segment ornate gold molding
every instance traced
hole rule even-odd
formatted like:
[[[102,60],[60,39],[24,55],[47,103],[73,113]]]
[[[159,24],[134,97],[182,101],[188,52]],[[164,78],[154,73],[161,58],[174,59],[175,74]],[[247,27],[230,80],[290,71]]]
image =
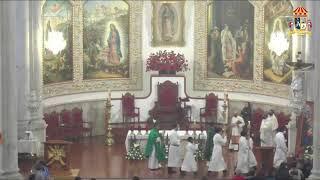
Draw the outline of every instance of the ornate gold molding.
[[[288,98],[289,90],[289,86],[272,83],[264,82],[263,79],[263,64],[264,42],[264,5],[267,3],[264,1],[248,1],[253,5],[254,9],[254,52],[253,75],[253,80],[224,79],[222,78],[207,78],[207,29],[208,5],[213,1],[199,1],[196,3],[194,3],[195,7],[194,34],[194,45],[195,43],[194,52],[194,90],[211,91],[223,91],[234,92],[253,93],[266,95],[270,95],[278,97]]]
[[[116,90],[138,90],[142,89],[142,57],[141,53],[142,45],[142,15],[143,1],[126,1],[129,6],[129,47],[130,51],[129,56],[129,68],[130,73],[129,78],[118,78],[112,79],[94,80],[84,80],[83,77],[83,9],[83,5],[84,1],[72,1],[73,23],[73,67],[73,82],[67,82],[43,85],[43,98],[76,93],[91,92],[106,91],[107,89]]]

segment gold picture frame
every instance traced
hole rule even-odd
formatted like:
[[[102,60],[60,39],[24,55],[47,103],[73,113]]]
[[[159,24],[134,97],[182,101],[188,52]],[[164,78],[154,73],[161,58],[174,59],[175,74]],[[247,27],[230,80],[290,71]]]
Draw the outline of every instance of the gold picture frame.
[[[160,46],[185,46],[184,35],[184,29],[185,25],[184,12],[185,1],[153,1],[152,4],[153,9],[152,24],[152,41],[151,43],[153,47]]]
[[[83,55],[84,57],[83,48],[83,15],[84,1],[72,1],[72,9],[73,43],[73,80],[70,82],[55,83],[43,85],[42,82],[42,87],[43,99],[56,96],[63,95],[78,93],[91,92],[106,91],[106,89],[115,90],[115,91],[124,89],[131,90],[142,90],[142,57],[141,52],[142,46],[141,42],[142,34],[142,15],[143,1],[125,1],[129,6],[129,47],[130,51],[129,56],[129,78],[98,79],[84,80],[83,71]],[[43,5],[45,1],[41,4]]]
[[[289,92],[289,86],[285,85],[278,84],[265,82],[263,80],[263,71],[264,37],[264,6],[267,1],[252,1],[248,1],[253,5],[254,9],[254,50],[253,75],[253,80],[226,79],[220,78],[210,78],[207,76],[208,72],[207,67],[207,43],[208,25],[207,21],[208,15],[208,5],[215,2],[213,1],[200,1],[195,3],[194,38],[194,81],[193,85],[194,90],[209,91],[222,91],[246,93],[251,93],[276,96],[277,97],[288,98]]]

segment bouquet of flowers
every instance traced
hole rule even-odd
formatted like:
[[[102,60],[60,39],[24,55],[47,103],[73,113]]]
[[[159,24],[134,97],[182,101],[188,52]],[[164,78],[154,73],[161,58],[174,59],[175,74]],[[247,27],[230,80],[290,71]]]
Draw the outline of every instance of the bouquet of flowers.
[[[152,52],[147,60],[146,67],[146,71],[174,71],[178,72],[182,71],[183,72],[188,70],[189,69],[188,66],[187,62],[188,62],[185,58],[183,54],[177,54],[173,51],[169,52],[165,51],[158,51],[160,52],[153,53]]]

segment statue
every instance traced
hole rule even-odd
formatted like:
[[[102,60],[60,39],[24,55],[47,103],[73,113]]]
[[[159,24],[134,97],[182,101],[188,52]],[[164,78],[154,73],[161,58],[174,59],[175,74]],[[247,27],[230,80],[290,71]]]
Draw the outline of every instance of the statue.
[[[292,82],[290,86],[292,91],[292,98],[295,100],[299,100],[303,98],[303,72],[295,72],[295,74],[293,78]]]

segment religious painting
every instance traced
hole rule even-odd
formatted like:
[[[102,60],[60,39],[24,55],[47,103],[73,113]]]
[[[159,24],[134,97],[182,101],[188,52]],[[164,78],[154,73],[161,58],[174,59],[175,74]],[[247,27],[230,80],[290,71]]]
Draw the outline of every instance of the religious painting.
[[[293,9],[290,1],[284,0],[280,1],[272,1],[268,2],[265,6],[265,34],[264,51],[263,76],[265,81],[282,84],[290,84],[291,82],[292,73],[290,68],[286,66],[286,62],[291,61],[292,57],[292,42],[291,37],[289,33],[290,29],[288,25],[287,20],[292,14]]]
[[[42,15],[43,19],[42,23],[43,31],[43,80],[44,84],[57,83],[67,81],[71,81],[73,77],[72,46],[72,7],[69,1],[62,1],[46,1],[43,7]]]
[[[253,78],[254,31],[254,8],[249,1],[214,1],[208,5],[207,28],[207,70],[209,78],[224,78],[233,79],[252,80]]]
[[[185,1],[154,1],[153,3],[153,7],[152,30],[152,46],[182,46],[185,44],[184,39],[184,9]]]
[[[86,1],[84,5],[83,41],[83,50],[84,54],[83,61],[83,71],[84,79],[95,79],[118,78],[129,78],[129,5],[124,1]]]

